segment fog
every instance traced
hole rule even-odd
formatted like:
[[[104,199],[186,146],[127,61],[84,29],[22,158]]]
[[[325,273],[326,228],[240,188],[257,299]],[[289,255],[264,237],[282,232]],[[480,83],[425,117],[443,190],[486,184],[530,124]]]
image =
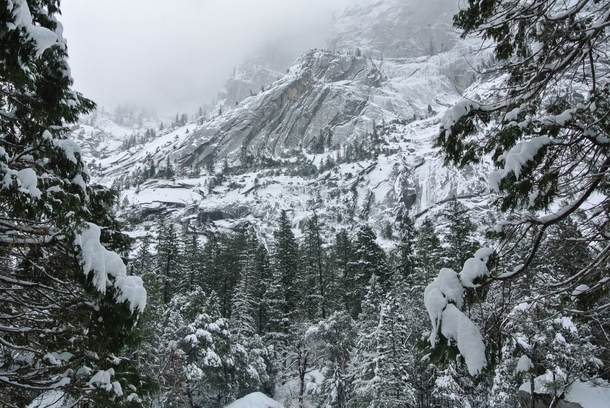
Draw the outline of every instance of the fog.
[[[324,47],[332,26],[332,12],[342,9],[356,0],[175,0],[171,2],[158,0],[62,0],[62,20],[68,43],[71,67],[76,89],[108,110],[124,103],[136,104],[167,116],[180,112],[193,113],[202,104],[210,102],[234,68],[249,55],[255,56],[263,51],[278,53],[281,60],[292,61],[307,49]]]

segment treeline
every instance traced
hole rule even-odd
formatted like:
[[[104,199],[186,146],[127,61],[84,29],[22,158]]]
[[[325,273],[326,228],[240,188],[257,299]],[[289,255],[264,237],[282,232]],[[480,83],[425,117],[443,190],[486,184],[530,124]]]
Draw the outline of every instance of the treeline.
[[[306,223],[299,240],[295,237],[286,211],[280,213],[272,242],[262,242],[251,225],[242,225],[230,233],[208,236],[203,244],[199,234],[186,227],[180,230],[172,223],[160,222],[155,240],[144,239],[131,263],[133,273],[143,275],[149,292],[149,303],[145,317],[145,340],[139,356],[149,374],[158,379],[163,389],[158,401],[164,406],[221,406],[250,392],[261,391],[273,396],[276,386],[298,378],[293,393],[294,403],[302,404],[305,398],[327,406],[372,406],[383,401],[391,406],[443,406],[453,392],[454,382],[436,381],[447,374],[423,360],[424,350],[418,345],[427,325],[422,292],[442,264],[457,265],[478,246],[471,235],[474,230],[459,202],[455,201],[447,219],[449,231],[441,241],[431,220],[427,218],[417,230],[409,216],[403,216],[394,228],[396,247],[388,254],[378,245],[375,231],[368,226],[361,226],[353,231],[340,230],[329,243],[315,212]],[[310,374],[314,369],[323,374],[325,379],[317,384]]]
[[[133,272],[144,277],[149,294],[139,358],[146,371],[161,383],[160,406],[197,406],[220,407],[252,391],[262,391],[270,395],[280,390],[287,406],[304,406],[305,401],[324,407],[513,407],[520,384],[547,372],[563,373],[550,379],[546,387],[560,394],[576,379],[598,374],[609,353],[608,341],[590,320],[564,316],[561,311],[562,297],[536,301],[539,288],[550,273],[573,274],[591,257],[591,249],[580,241],[577,224],[569,219],[551,230],[541,245],[542,255],[531,272],[511,288],[499,281],[464,294],[464,309],[487,338],[487,369],[471,377],[456,345],[442,336],[441,344],[430,350],[430,316],[424,304],[424,290],[438,275],[439,268],[448,267],[458,271],[480,246],[467,208],[454,199],[437,220],[425,219],[417,228],[406,214],[383,234],[395,241],[389,253],[380,248],[375,231],[365,224],[350,231],[340,229],[331,240],[314,212],[304,224],[300,238],[295,237],[287,211],[280,212],[272,241],[264,242],[250,224],[243,224],[228,233],[207,235],[163,221],[158,224],[156,238],[144,239],[130,264]],[[524,260],[491,260],[487,264],[495,275],[512,270]],[[527,356],[531,365],[523,368],[523,355]],[[547,323],[540,332],[539,318]]]

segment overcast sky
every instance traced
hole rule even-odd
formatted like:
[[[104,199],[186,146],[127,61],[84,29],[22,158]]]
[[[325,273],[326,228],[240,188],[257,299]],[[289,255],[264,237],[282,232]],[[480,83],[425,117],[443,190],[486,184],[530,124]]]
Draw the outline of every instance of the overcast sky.
[[[293,59],[309,48],[324,46],[332,23],[332,12],[354,2],[354,0],[174,0],[170,2],[166,0],[62,0],[62,20],[68,43],[71,67],[76,89],[106,108],[111,109],[122,103],[136,103],[154,109],[159,113],[170,116],[178,112],[194,113],[198,106],[210,102],[235,66],[267,44],[282,44]]]

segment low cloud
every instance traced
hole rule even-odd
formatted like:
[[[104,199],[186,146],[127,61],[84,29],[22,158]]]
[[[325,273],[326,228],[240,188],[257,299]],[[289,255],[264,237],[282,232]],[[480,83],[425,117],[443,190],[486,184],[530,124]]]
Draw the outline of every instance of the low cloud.
[[[140,105],[169,116],[179,112],[192,113],[204,103],[208,103],[220,88],[232,70],[249,55],[257,55],[263,48],[282,54],[279,59],[285,61],[293,60],[309,48],[324,46],[332,25],[332,13],[349,5],[353,0],[178,0],[171,2],[156,0],[63,0],[62,5],[64,34],[68,41],[71,67],[76,89],[108,109],[127,102]]]

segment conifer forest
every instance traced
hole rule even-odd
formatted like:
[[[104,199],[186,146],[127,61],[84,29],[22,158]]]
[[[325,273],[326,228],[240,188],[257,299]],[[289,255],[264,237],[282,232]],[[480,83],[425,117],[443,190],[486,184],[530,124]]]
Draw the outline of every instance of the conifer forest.
[[[232,71],[212,101],[168,117],[131,103],[104,108],[78,91],[70,68],[59,0],[0,0],[0,407],[301,408],[610,408],[610,0],[378,0],[346,1],[334,13],[325,48],[299,49],[298,58],[281,58],[282,47],[251,55]]]

